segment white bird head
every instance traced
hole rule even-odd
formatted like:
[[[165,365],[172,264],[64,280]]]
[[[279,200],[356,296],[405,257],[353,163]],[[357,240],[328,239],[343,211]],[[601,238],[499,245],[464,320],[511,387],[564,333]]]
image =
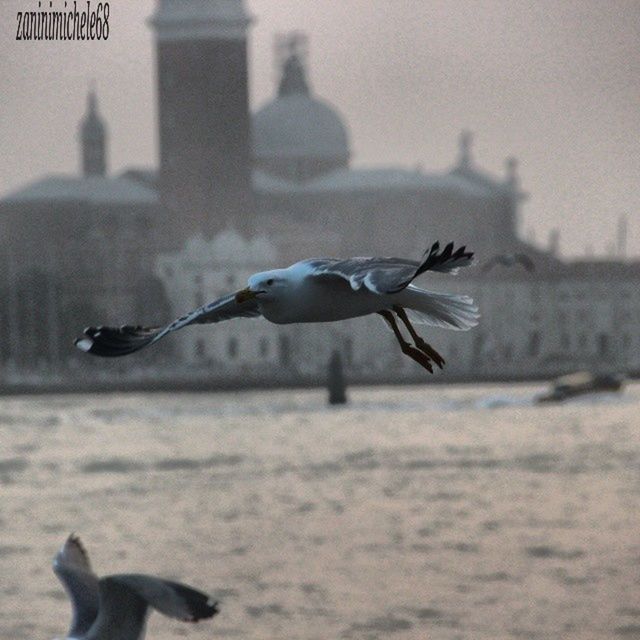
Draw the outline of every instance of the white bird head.
[[[289,283],[289,279],[285,275],[286,269],[276,269],[274,270],[256,273],[249,277],[248,282],[248,287],[242,290],[236,294],[236,301],[240,303],[250,299],[257,298],[262,301],[269,301],[275,299],[280,292],[284,291]]]

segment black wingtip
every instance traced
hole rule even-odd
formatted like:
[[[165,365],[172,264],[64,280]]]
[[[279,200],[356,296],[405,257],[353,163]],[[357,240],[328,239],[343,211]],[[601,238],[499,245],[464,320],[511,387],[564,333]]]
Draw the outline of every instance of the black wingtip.
[[[117,357],[130,354],[150,344],[158,333],[158,329],[131,325],[124,325],[120,327],[109,327],[105,326],[93,327],[87,327],[84,331],[84,336],[79,338],[74,341],[75,346],[83,352],[103,357]]]
[[[192,599],[189,603],[190,614],[191,614],[189,621],[193,622],[197,622],[201,620],[210,619],[219,613],[219,603],[216,601],[212,601],[205,596],[206,601],[202,602],[194,602]]]
[[[425,259],[416,271],[416,276],[428,271],[455,272],[460,266],[468,266],[472,262],[474,254],[466,249],[466,244],[454,251],[454,243],[450,241],[440,253],[439,250],[439,243],[435,242],[432,246]]]
[[[208,595],[193,588],[179,583],[170,583],[176,592],[180,595],[187,606],[189,613],[187,621],[196,622],[200,620],[212,618],[219,613],[219,602],[213,599]]]
[[[469,266],[473,260],[474,253],[467,250],[465,244],[454,251],[454,243],[450,241],[440,253],[440,244],[437,240],[423,255],[422,261],[411,276],[402,282],[394,289],[387,291],[387,293],[397,293],[405,288],[416,278],[427,271],[431,271],[455,274],[459,267]]]

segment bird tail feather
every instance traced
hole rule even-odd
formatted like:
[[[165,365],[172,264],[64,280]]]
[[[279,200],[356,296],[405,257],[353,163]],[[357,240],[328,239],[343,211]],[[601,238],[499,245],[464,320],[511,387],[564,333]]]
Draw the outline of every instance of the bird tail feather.
[[[415,323],[456,330],[468,330],[477,325],[480,315],[477,307],[469,296],[434,292],[425,290],[411,285],[399,294],[398,304],[406,308],[410,319]]]

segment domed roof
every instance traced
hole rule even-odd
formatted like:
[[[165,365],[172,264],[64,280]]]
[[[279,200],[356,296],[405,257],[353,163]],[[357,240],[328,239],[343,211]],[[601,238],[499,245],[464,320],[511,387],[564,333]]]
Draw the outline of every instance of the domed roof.
[[[312,96],[305,77],[304,68],[297,54],[293,54],[285,61],[277,97],[272,101],[261,108],[253,117],[253,153],[256,160],[279,160],[300,159],[347,162],[350,154],[347,131],[340,116],[334,108],[327,103]]]

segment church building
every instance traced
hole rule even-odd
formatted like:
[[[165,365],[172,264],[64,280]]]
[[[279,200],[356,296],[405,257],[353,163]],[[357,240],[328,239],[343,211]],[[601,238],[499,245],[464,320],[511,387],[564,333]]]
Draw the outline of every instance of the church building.
[[[527,197],[520,186],[515,158],[506,158],[504,176],[493,176],[479,167],[473,156],[471,132],[461,131],[456,156],[448,170],[437,172],[402,166],[357,167],[353,164],[349,126],[336,107],[315,93],[308,71],[309,46],[306,37],[297,32],[278,40],[276,50],[278,77],[273,98],[250,113],[247,46],[251,22],[243,0],[158,0],[150,24],[155,36],[160,153],[158,170],[129,169],[115,176],[108,175],[108,131],[94,91],[89,92],[87,110],[79,129],[81,176],[49,175],[0,198],[0,289],[11,302],[0,311],[0,322],[5,328],[0,354],[4,372],[97,370],[69,345],[85,324],[163,323],[229,289],[241,288],[249,273],[315,256],[394,255],[418,258],[435,240],[465,244],[478,256],[478,264],[456,278],[434,276],[422,285],[473,295],[483,315],[479,326],[465,334],[425,329],[448,361],[444,374],[454,377],[552,375],[581,368],[640,371],[640,334],[634,319],[640,316],[639,263],[616,260],[563,261],[552,248],[544,251],[525,242],[518,235],[519,208]],[[133,367],[105,364],[103,370],[138,375],[143,363],[171,373],[201,367],[202,375],[235,373],[281,375],[282,380],[323,376],[332,349],[339,348],[351,376],[361,380],[424,379],[424,372],[399,353],[394,338],[375,317],[322,326],[277,328],[256,320],[183,332],[156,356],[145,353],[132,356]],[[494,256],[525,254],[534,268],[482,268]]]

